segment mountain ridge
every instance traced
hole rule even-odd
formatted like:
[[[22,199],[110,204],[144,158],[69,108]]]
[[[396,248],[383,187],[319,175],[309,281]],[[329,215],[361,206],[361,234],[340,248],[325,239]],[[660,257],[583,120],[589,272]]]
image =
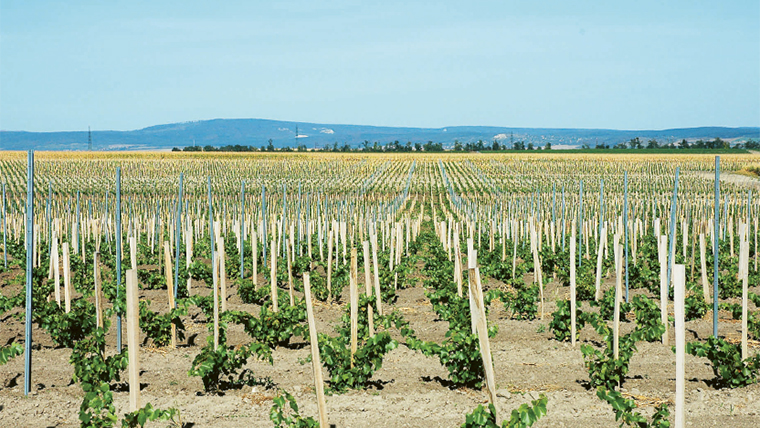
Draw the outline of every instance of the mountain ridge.
[[[268,145],[270,138],[275,147],[295,147],[301,143],[309,148],[319,148],[336,143],[360,147],[365,140],[383,145],[393,141],[419,143],[430,141],[443,143],[444,147],[452,147],[455,140],[464,143],[482,140],[488,143],[496,140],[509,145],[512,140],[543,146],[550,142],[553,146],[610,145],[625,142],[637,137],[645,141],[653,138],[662,143],[689,140],[720,138],[729,141],[760,140],[760,127],[717,127],[713,126],[656,130],[626,130],[583,128],[539,128],[461,125],[436,128],[379,126],[287,121],[268,119],[229,119],[217,118],[155,125],[135,130],[125,131],[105,130],[92,132],[93,150],[166,150],[174,147],[239,145],[260,147]],[[54,131],[50,132],[0,131],[0,150],[86,150],[88,145],[88,131]]]

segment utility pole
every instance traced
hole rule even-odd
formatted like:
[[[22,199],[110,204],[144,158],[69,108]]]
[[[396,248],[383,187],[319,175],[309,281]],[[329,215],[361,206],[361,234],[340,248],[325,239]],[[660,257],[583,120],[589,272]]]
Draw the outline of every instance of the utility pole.
[[[91,131],[90,126],[88,126],[88,151],[92,151],[92,142]]]

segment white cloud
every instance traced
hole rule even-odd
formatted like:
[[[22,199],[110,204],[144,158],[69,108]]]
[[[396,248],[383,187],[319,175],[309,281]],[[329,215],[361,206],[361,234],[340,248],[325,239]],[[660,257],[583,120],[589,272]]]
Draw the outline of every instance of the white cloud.
[[[290,131],[289,128],[278,128],[278,131]]]
[[[498,134],[493,137],[494,140],[504,140],[508,138],[506,134],[502,133],[500,134]]]
[[[320,130],[320,133],[329,134],[334,134],[334,131],[332,129],[326,128],[324,128]]]

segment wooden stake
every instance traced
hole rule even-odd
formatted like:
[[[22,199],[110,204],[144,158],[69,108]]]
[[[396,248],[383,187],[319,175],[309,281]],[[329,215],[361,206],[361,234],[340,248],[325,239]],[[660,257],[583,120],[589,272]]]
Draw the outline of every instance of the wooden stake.
[[[574,238],[575,233],[574,222],[573,225],[573,231],[572,233],[573,239],[570,240],[570,300],[571,322],[571,344],[574,348],[576,344],[576,261],[575,257],[576,249],[576,241]]]
[[[55,290],[54,288],[56,302],[59,307],[61,306],[60,285],[60,265],[58,249],[58,240],[54,238],[52,251],[51,256],[51,267],[53,270],[54,284]]]
[[[605,221],[602,227],[601,234],[601,238],[600,242],[598,246],[597,263],[596,273],[595,292],[595,301],[598,301],[601,295],[601,285],[602,267],[604,251],[603,250],[603,243],[606,242],[607,236],[607,226]]]
[[[251,244],[253,247],[251,252],[253,253],[253,276],[250,278],[253,282],[253,289],[258,291],[259,287],[259,265],[258,240],[258,236],[256,236],[256,229],[251,234]]]
[[[318,336],[316,328],[312,305],[312,300],[310,286],[310,274],[306,271],[303,275],[305,300],[306,304],[312,360],[312,365],[315,382],[315,389],[317,394],[319,413],[319,421],[321,427],[329,427],[328,423],[324,390],[324,385],[322,373],[322,369],[318,344]]]
[[[332,255],[333,237],[333,233],[328,228],[328,235],[327,244],[328,248],[327,269],[327,281],[328,297],[328,301],[332,301],[332,294],[331,290],[332,280]]]
[[[212,265],[213,291],[213,295],[214,339],[214,351],[218,350],[219,342],[219,295],[218,291],[219,275],[218,271],[219,269],[218,257],[219,258],[218,252],[213,256],[214,258]]]
[[[372,296],[372,289],[370,271],[369,241],[362,241],[363,252],[363,256],[365,277],[365,294],[368,296]],[[368,318],[369,336],[372,337],[374,336],[374,318],[373,314],[374,310],[371,304],[368,304],[367,307],[368,314]]]
[[[744,237],[740,237],[741,241],[740,246],[740,264],[743,268],[739,269],[742,273],[742,321],[741,342],[742,360],[749,358],[748,345],[748,281],[749,259],[749,241],[744,239]]]
[[[662,235],[660,238],[659,252],[660,270],[660,298],[661,320],[662,324],[665,326],[665,332],[663,333],[662,340],[663,344],[667,346],[669,341],[668,332],[668,313],[667,309],[668,295],[668,289],[669,285],[667,282],[667,243],[668,239],[667,235]]]
[[[95,295],[96,321],[96,327],[103,327],[102,309],[103,301],[103,296],[101,275],[101,271],[99,263],[100,256],[99,252],[95,251],[93,255],[93,267]]]
[[[294,306],[293,281],[292,268],[292,264],[291,260],[294,255],[295,250],[294,245],[292,241],[286,238],[285,242],[286,244],[286,254],[288,274],[289,300],[290,305]],[[292,233],[291,238],[292,240]]]
[[[455,268],[454,272],[455,276],[455,280],[457,287],[457,293],[458,297],[463,298],[462,281],[462,271],[461,252],[459,240],[459,235],[458,230],[455,234],[454,245],[454,254]]]
[[[186,267],[188,271],[192,263],[193,253],[193,229],[192,222],[188,222],[188,227],[186,235]],[[192,278],[188,273],[187,284],[187,295],[190,296],[191,294]],[[179,263],[179,261],[176,262]]]
[[[126,306],[128,353],[129,405],[129,412],[133,412],[140,408],[139,358],[139,308],[138,289],[137,270],[131,269],[126,272]]]
[[[704,233],[699,234],[700,254],[701,279],[703,288],[703,292],[704,298],[706,303],[710,302],[709,284],[708,280],[706,263],[705,250],[706,243]]]
[[[174,288],[173,279],[173,271],[171,257],[171,250],[168,240],[163,242],[165,265],[165,274],[167,286],[169,309],[170,311],[175,308],[174,294],[173,292]],[[171,324],[171,348],[176,348],[176,327],[174,323]]]
[[[138,269],[137,268],[137,246],[136,239],[134,236],[130,236],[129,240],[130,248],[130,252],[131,268],[134,270]]]
[[[65,313],[69,313],[71,309],[71,279],[70,262],[69,243],[63,243],[63,259],[64,281],[64,291],[65,309]]]
[[[684,305],[685,291],[685,265],[675,264],[673,268],[675,323],[676,373],[675,428],[683,428],[685,424],[684,418],[685,416],[685,349],[686,345],[685,336],[685,309]]]
[[[378,311],[378,313],[381,317],[383,314],[381,296],[381,292],[378,269],[377,252],[377,235],[375,231],[372,236],[371,242],[372,248],[372,255],[374,274],[374,284],[375,290],[376,304]]]
[[[357,277],[357,251],[354,247],[351,251],[350,284],[350,321],[351,335],[350,339],[351,353],[351,367],[353,367],[353,359],[358,347],[358,300]]]
[[[619,357],[620,316],[620,307],[622,295],[622,289],[621,285],[622,281],[622,246],[619,245],[619,235],[616,234],[614,246],[615,250],[614,254],[615,260],[616,274],[615,297],[614,315],[613,334],[613,346],[614,358],[616,361]]]
[[[225,312],[227,309],[227,298],[226,275],[226,255],[224,241],[224,237],[217,235],[217,252],[219,255],[218,261],[219,277],[219,284],[221,307],[221,312]]]
[[[274,236],[271,241],[271,246],[272,250],[270,253],[271,262],[270,277],[270,289],[273,307],[272,308],[273,312],[278,312],[278,302],[277,279],[277,270],[276,266],[277,264],[276,251],[277,247],[275,246],[276,242]]]
[[[488,390],[490,402],[494,405],[495,413],[498,412],[496,397],[495,375],[494,374],[489,341],[487,323],[483,298],[481,282],[478,267],[472,267],[473,263],[470,263],[470,275],[474,280],[469,282],[471,299],[476,304],[471,312],[471,316],[475,325],[479,341],[479,346],[485,372],[486,384]]]

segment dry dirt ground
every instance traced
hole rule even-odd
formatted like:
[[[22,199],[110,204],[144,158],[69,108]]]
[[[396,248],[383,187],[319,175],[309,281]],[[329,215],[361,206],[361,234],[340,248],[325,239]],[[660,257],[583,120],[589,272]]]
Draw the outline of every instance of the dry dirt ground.
[[[720,172],[720,179],[721,181],[745,187],[760,189],[760,179],[740,174],[728,172]],[[713,181],[715,176],[714,172],[694,172],[698,176],[708,180]]]
[[[260,378],[269,378],[274,388],[259,386],[227,391],[222,395],[204,395],[201,379],[186,374],[208,335],[202,316],[195,307],[186,321],[187,339],[175,349],[143,347],[141,351],[141,400],[159,408],[178,407],[187,427],[272,427],[269,416],[273,396],[281,389],[291,392],[296,398],[303,414],[316,416],[317,410],[311,365],[299,363],[311,353],[307,340],[295,337],[290,348],[278,348],[274,353],[274,364],[251,360],[247,366]],[[585,386],[588,376],[579,347],[554,341],[548,327],[555,299],[567,297],[569,291],[552,283],[546,287],[547,301],[544,320],[526,321],[509,320],[501,304],[492,304],[488,322],[498,324],[499,331],[491,343],[495,367],[498,404],[502,418],[515,408],[545,393],[548,398],[548,413],[535,427],[617,427],[611,407]],[[327,409],[330,422],[339,427],[453,427],[463,424],[465,415],[487,400],[486,390],[450,389],[446,381],[448,372],[438,361],[401,345],[386,356],[382,369],[375,373],[376,387],[327,397]],[[71,382],[73,368],[69,363],[70,349],[55,348],[46,333],[34,326],[32,393],[26,398],[23,394],[23,355],[0,367],[0,427],[74,427],[79,425],[78,412],[83,394],[79,385]],[[708,381],[714,377],[707,359],[686,356],[686,425],[694,427],[760,427],[760,384],[734,390],[715,390]],[[658,343],[640,343],[622,391],[639,398],[644,413],[652,414],[652,401],[674,399],[675,357],[670,348]],[[422,285],[400,291],[395,307],[402,312],[421,339],[441,342],[449,324],[437,320]],[[343,306],[316,304],[318,330],[333,334]],[[0,321],[0,344],[4,345],[12,339],[23,342],[23,323],[7,313]],[[687,323],[687,340],[707,337],[711,332],[712,322],[709,318]],[[240,326],[231,326],[229,333],[229,344],[247,343],[250,339]],[[128,395],[126,385],[114,393],[117,410],[120,414],[127,411]],[[230,309],[257,311],[255,307],[241,302],[233,286],[228,300]],[[740,323],[721,319],[721,334],[738,338]],[[9,284],[8,274],[0,278],[0,291],[5,295],[17,292],[21,286]],[[141,297],[165,303],[165,291],[141,291]],[[581,344],[600,340],[590,326],[582,331]],[[109,342],[114,353],[115,335],[112,327]],[[624,323],[623,332],[631,331],[633,323]],[[197,287],[197,293],[209,293],[209,288]],[[501,285],[492,279],[486,282],[489,287]],[[343,302],[348,301],[346,288]],[[394,338],[402,339],[394,330]]]

